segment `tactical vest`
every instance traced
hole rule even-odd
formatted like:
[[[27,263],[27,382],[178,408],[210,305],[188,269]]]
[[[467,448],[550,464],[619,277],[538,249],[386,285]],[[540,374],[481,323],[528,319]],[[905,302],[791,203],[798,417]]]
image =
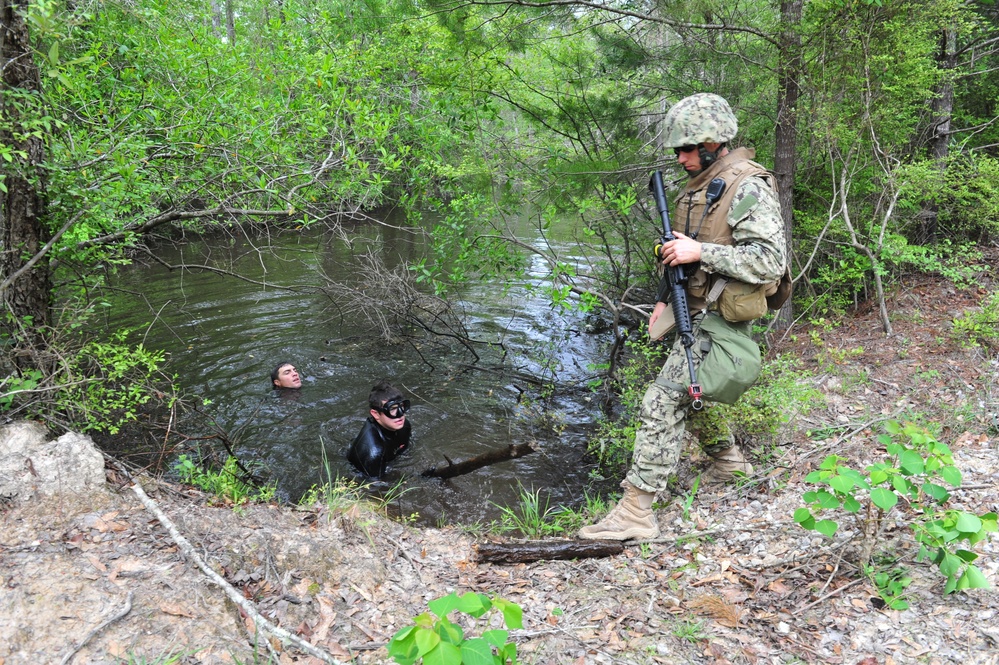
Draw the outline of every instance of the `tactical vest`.
[[[700,242],[730,246],[734,244],[732,230],[728,223],[728,215],[740,184],[745,178],[753,176],[762,178],[771,188],[775,188],[773,176],[767,169],[752,160],[755,155],[754,149],[738,148],[729,152],[691,180],[677,198],[675,228]],[[726,277],[699,268],[689,278],[687,286],[689,308],[692,314],[707,307],[707,297],[716,280]],[[706,192],[709,182],[718,178],[724,180],[726,186],[719,199],[706,209]],[[730,281],[724,288],[726,292],[733,288],[752,291],[760,290],[764,293],[775,290],[775,285],[747,285],[727,277]],[[716,303],[712,303],[709,309],[717,309]]]

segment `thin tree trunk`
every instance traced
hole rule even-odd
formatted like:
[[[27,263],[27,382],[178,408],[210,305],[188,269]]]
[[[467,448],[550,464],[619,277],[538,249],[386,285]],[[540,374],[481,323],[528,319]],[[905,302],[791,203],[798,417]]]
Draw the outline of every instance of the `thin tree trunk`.
[[[28,4],[27,0],[2,0],[0,32],[0,66],[3,72],[0,93],[0,142],[13,150],[13,161],[3,163],[4,186],[7,192],[0,191],[0,283],[23,267],[36,256],[49,238],[43,223],[45,215],[43,162],[46,156],[43,139],[24,131],[23,124],[40,103],[41,85],[39,71],[34,59],[24,14]],[[49,324],[49,309],[52,285],[47,255],[42,255],[32,267],[10,283],[0,294],[4,312],[0,312],[0,320],[17,338],[24,339],[21,330],[37,331]],[[32,345],[38,344],[42,338],[29,333],[28,342]]]
[[[226,31],[228,39],[228,44],[231,46],[235,44],[234,10],[233,4],[233,0],[226,0],[225,4],[226,16]]]
[[[948,156],[954,100],[954,87],[951,75],[957,64],[957,40],[956,31],[949,27],[941,32],[941,46],[937,61],[944,75],[937,87],[937,94],[932,101],[933,122],[930,143],[930,152],[941,175],[946,167],[945,163]],[[939,207],[934,201],[925,201],[922,207],[921,216],[921,242],[929,242],[935,239],[937,231]]]
[[[796,162],[798,105],[800,96],[800,78],[802,74],[801,39],[799,31],[803,0],[782,0],[780,6],[782,28],[779,41],[777,122],[775,132],[775,147],[774,170],[785,231],[787,260],[791,260],[793,223],[795,166]],[[789,298],[778,313],[774,328],[787,330],[793,322],[792,299]]]

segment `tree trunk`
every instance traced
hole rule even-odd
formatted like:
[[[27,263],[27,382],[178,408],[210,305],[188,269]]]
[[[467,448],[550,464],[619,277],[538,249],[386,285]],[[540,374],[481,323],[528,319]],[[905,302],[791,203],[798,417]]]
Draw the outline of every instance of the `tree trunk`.
[[[801,38],[799,31],[801,19],[803,0],[781,0],[780,6],[781,18],[781,31],[779,40],[777,120],[775,132],[775,147],[774,170],[785,231],[787,260],[791,261],[794,201],[794,187],[796,159],[798,106],[800,94],[800,78],[802,74]],[[787,329],[793,321],[792,299],[789,298],[778,313],[775,325],[776,329]]]
[[[0,191],[0,284],[4,283],[34,257],[49,239],[43,223],[45,215],[43,162],[45,157],[44,140],[25,131],[25,123],[39,108],[41,89],[40,76],[30,43],[28,26],[24,19],[29,0],[0,0],[2,7],[0,30],[0,66],[3,72],[0,90],[0,144],[13,151],[13,161],[3,163],[6,192]],[[4,310],[0,315],[0,328],[10,331],[15,338],[33,345],[39,344],[42,338],[39,332],[49,324],[49,309],[52,286],[48,259],[44,255],[35,264],[14,279],[0,294]],[[31,331],[26,340],[21,331]]]
[[[948,158],[954,99],[954,88],[952,74],[957,65],[956,44],[956,31],[952,28],[945,28],[941,34],[941,47],[937,59],[938,65],[944,74],[936,90],[937,94],[932,101],[932,135],[930,139],[930,153],[942,175],[946,166],[944,161]],[[921,235],[919,242],[932,242],[937,235],[938,205],[932,201],[928,201],[923,204],[921,214]]]
[[[235,30],[234,13],[233,0],[226,0],[225,4],[226,14],[226,32],[228,40],[228,44],[232,47],[235,43]]]

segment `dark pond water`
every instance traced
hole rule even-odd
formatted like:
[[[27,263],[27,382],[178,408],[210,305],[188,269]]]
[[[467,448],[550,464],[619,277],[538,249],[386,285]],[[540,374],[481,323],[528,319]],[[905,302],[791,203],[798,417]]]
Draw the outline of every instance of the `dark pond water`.
[[[261,463],[278,485],[279,497],[294,502],[313,485],[325,481],[324,458],[334,476],[355,476],[344,454],[367,414],[367,396],[372,384],[385,377],[393,382],[411,399],[412,445],[374,490],[401,482],[405,491],[397,506],[403,515],[418,513],[420,524],[487,522],[500,516],[499,506],[516,506],[522,489],[540,489],[552,505],[579,506],[591,467],[583,456],[597,407],[586,389],[587,364],[604,356],[607,338],[585,333],[578,315],[553,311],[542,296],[532,295],[525,286],[543,277],[545,268],[539,260],[526,284],[512,284],[505,295],[492,286],[473,286],[463,295],[468,329],[476,339],[503,344],[504,357],[496,347],[476,363],[461,351],[447,352],[429,341],[419,349],[408,343],[387,344],[363,322],[344,317],[334,301],[313,289],[321,283],[320,270],[336,279],[356,280],[358,256],[371,250],[390,268],[416,255],[417,235],[375,223],[350,230],[350,245],[341,238],[316,234],[289,233],[278,237],[197,240],[161,252],[166,262],[224,266],[268,286],[203,271],[171,271],[156,265],[128,267],[114,281],[118,290],[109,323],[138,329],[133,338],[168,352],[167,369],[187,391],[212,402],[204,409],[237,440],[241,459]],[[423,470],[506,446],[526,442],[537,443],[538,452],[445,481],[420,477]],[[302,390],[279,396],[269,389],[269,371],[279,361],[293,362],[305,378]],[[524,376],[556,376],[560,387],[555,397],[540,402],[537,387],[522,380]],[[555,432],[540,420],[556,421]],[[292,292],[277,286],[303,288]]]

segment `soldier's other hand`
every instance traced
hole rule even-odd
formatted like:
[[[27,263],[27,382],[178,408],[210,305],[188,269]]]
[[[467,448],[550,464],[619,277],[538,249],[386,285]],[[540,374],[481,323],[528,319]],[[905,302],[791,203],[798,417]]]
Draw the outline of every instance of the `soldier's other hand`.
[[[672,266],[684,264],[695,263],[701,259],[701,243],[681,233],[674,231],[675,240],[670,241],[664,244],[661,251],[662,256],[662,260]]]

